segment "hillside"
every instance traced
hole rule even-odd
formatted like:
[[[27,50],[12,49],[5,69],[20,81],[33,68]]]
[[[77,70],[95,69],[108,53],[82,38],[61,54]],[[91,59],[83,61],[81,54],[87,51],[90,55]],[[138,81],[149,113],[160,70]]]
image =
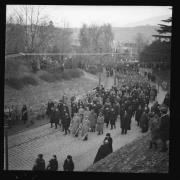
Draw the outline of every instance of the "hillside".
[[[139,138],[128,144],[124,146],[118,150],[109,155],[95,164],[86,169],[85,171],[92,172],[107,172],[136,173],[168,173],[169,169],[169,154],[168,152],[164,153],[150,149],[149,148],[149,143],[150,135],[149,133],[144,136]]]
[[[137,33],[142,33],[146,38],[151,40],[153,39],[152,35],[156,33],[156,29],[158,28],[157,26],[145,25],[146,26],[129,27],[113,27],[112,30],[114,34],[114,40],[124,42],[129,42],[134,41],[134,39]],[[81,29],[77,28],[74,28],[72,29],[73,31],[73,39],[78,39],[79,30]]]

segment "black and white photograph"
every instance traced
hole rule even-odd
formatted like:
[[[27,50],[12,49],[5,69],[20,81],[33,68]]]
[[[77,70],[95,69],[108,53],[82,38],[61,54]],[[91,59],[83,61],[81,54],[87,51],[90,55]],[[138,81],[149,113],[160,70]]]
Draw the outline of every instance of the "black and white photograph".
[[[4,81],[4,170],[43,171],[94,172],[141,173],[169,173],[169,152],[170,140],[169,136],[170,118],[171,38],[172,34],[173,6],[106,5],[64,5],[6,4]]]

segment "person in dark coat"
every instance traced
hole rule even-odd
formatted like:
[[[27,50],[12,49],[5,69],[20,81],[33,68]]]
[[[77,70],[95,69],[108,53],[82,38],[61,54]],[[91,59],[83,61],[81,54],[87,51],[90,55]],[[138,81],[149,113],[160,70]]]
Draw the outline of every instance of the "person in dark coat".
[[[137,120],[137,124],[139,127],[140,124],[140,120],[143,110],[141,106],[142,105],[139,105],[137,111],[136,109],[135,118],[136,122]]]
[[[121,119],[121,130],[122,128],[121,134],[127,134],[127,131],[129,127],[129,116],[127,112],[127,110],[125,110],[123,115]]]
[[[127,108],[128,119],[127,117],[128,123],[128,130],[131,130],[131,121],[133,114],[132,105],[128,105],[130,106]]]
[[[50,117],[51,111],[54,106],[54,105],[53,101],[48,101],[48,103],[46,113],[48,117]]]
[[[169,128],[170,118],[168,114],[167,113],[168,110],[167,107],[163,106],[160,109],[161,113],[160,122],[159,133],[160,131],[160,138],[163,144],[161,151],[162,152],[166,152],[168,150],[167,145],[167,140],[169,140]]]
[[[57,125],[59,125],[60,115],[60,111],[59,113],[58,108],[56,108],[55,107],[54,116],[55,129],[57,129]]]
[[[146,110],[144,110],[141,116],[140,121],[140,127],[142,131],[142,133],[144,133],[148,131],[149,120],[148,115]]]
[[[50,117],[50,121],[51,127],[52,129],[54,122],[55,124],[55,107],[52,107],[49,115]]]
[[[171,94],[167,93],[164,99],[163,104],[165,104],[169,109],[170,105],[170,95]]]
[[[105,104],[103,111],[104,117],[104,122],[106,123],[106,127],[107,129],[109,124],[110,118],[110,112],[111,106],[109,104]]]
[[[63,117],[62,120],[62,125],[65,132],[64,136],[65,134],[66,136],[68,131],[70,134],[70,132],[69,128],[71,120],[67,112]]]
[[[103,141],[103,145],[99,146],[101,147],[99,148],[94,160],[93,164],[104,158],[111,153],[111,149],[110,149],[108,140],[104,140],[106,141]]]
[[[50,161],[49,159],[49,164],[48,164],[46,169],[49,170],[53,171],[57,171],[58,169],[58,163],[56,155],[53,155],[53,157]]]
[[[117,117],[116,114],[115,109],[112,107],[110,111],[110,116],[109,120],[110,118],[111,130],[114,128],[115,128],[115,122]]]
[[[37,171],[45,170],[45,160],[43,158],[43,154],[39,154],[37,159],[35,161],[35,166],[34,164],[33,168],[34,171],[39,170]]]
[[[68,155],[64,162],[63,167],[64,171],[73,171],[74,169],[74,161],[73,163],[72,156],[70,155]]]
[[[113,141],[110,135],[110,133],[107,133],[105,138],[104,141],[108,140],[106,141],[108,141],[111,153],[113,152],[113,148],[112,145]]]
[[[23,105],[22,112],[22,120],[24,123],[25,125],[28,120],[28,115],[27,106],[25,105]]]
[[[79,112],[78,111],[78,108],[76,103],[72,103],[71,108],[71,118],[73,118],[75,113]]]

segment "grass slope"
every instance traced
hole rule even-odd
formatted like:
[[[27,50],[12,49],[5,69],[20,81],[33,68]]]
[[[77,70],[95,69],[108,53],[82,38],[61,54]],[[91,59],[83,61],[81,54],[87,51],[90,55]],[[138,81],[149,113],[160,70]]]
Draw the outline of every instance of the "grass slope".
[[[150,135],[149,133],[144,136],[136,140],[131,143],[126,145],[108,156],[95,164],[91,166],[87,169],[84,171],[103,172],[119,172],[126,173],[124,172],[137,173],[168,173],[169,165],[169,156],[168,152],[166,153],[162,153],[154,150],[150,150],[149,147],[149,143]]]

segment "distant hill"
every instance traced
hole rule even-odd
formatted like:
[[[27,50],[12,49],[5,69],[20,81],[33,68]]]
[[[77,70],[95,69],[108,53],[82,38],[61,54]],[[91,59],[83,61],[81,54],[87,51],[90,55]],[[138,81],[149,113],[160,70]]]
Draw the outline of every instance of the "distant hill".
[[[163,22],[161,21],[167,19],[173,15],[168,14],[170,15],[166,15],[154,17],[139,21],[132,23],[130,23],[124,26],[129,27],[143,26],[147,25],[156,26],[161,23]]]
[[[114,35],[114,39],[115,41],[126,42],[133,42],[137,33],[142,33],[146,39],[150,40],[150,42],[153,38],[152,35],[154,34],[158,34],[156,33],[156,29],[158,29],[158,26],[144,25],[146,26],[129,27],[114,27],[112,28]],[[74,28],[72,29],[73,31],[73,39],[78,39],[79,30],[81,29],[77,28]]]
[[[150,40],[150,42],[153,38],[152,35],[155,34],[156,34],[156,29],[158,29],[158,26],[153,26],[148,25],[144,26],[130,27],[113,27],[114,39],[114,40],[122,42],[134,42],[134,40],[136,36],[138,33],[142,33],[146,39]]]

